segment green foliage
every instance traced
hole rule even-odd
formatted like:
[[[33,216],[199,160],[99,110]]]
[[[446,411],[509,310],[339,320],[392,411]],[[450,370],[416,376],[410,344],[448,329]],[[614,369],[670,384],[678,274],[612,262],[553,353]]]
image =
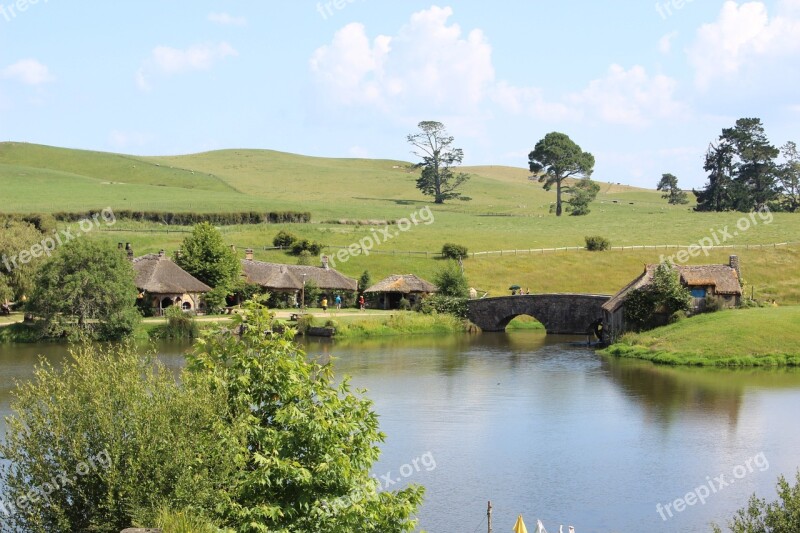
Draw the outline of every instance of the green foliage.
[[[42,241],[43,235],[30,223],[9,218],[0,220],[0,304],[7,300],[11,301],[20,299],[24,295],[32,294],[33,282],[37,267],[47,258],[43,254],[41,258],[26,257],[27,263],[23,263],[19,257],[21,252],[31,250],[31,246]]]
[[[297,259],[297,265],[306,266],[311,266],[312,262],[314,256],[307,250],[303,250],[298,254]]]
[[[153,211],[131,210],[123,209],[114,211],[114,218],[118,221],[127,220],[141,222],[152,222],[165,225],[176,226],[192,226],[202,223],[208,223],[215,226],[238,225],[253,225],[269,223],[275,224],[282,223],[309,223],[312,215],[308,212],[283,211],[261,212],[252,211],[203,213],[189,212]],[[52,215],[52,219],[63,222],[77,222],[84,219],[90,219],[101,212],[93,210],[81,212],[57,212]],[[29,215],[38,217],[43,215]]]
[[[411,309],[411,304],[409,300],[404,297],[403,297],[399,300],[398,305],[400,310],[406,311],[410,311]]]
[[[242,427],[247,438],[230,444],[241,466],[238,475],[225,487],[227,496],[219,501],[224,523],[234,525],[242,533],[271,531],[336,533],[346,531],[373,532],[411,532],[416,524],[413,517],[422,498],[423,489],[415,486],[399,491],[377,493],[369,471],[381,452],[378,445],[386,439],[378,428],[378,419],[369,400],[353,393],[347,377],[337,384],[331,366],[310,362],[304,352],[292,342],[291,334],[266,337],[263,332],[269,330],[272,318],[266,309],[252,304],[246,315],[234,318],[244,329],[241,338],[218,334],[206,336],[189,357],[189,368],[198,375],[207,376],[214,390],[222,392],[227,398],[227,420],[234,427]]]
[[[297,236],[287,231],[281,230],[273,239],[273,246],[285,248],[289,248],[298,240]]]
[[[305,282],[304,295],[304,302],[303,302],[306,307],[314,307],[320,299],[322,292],[314,280],[309,280]]]
[[[592,174],[595,162],[594,156],[590,153],[584,151],[565,134],[557,132],[551,132],[539,141],[529,155],[529,169],[535,175],[530,179],[538,179],[539,183],[544,183],[544,189],[548,191],[555,185],[557,190],[556,205],[556,216],[562,216],[562,199],[563,179],[576,176],[588,177]]]
[[[689,311],[691,306],[691,295],[689,290],[680,283],[680,276],[671,263],[660,263],[654,272],[652,281],[643,287],[631,291],[626,298],[624,311],[626,323],[629,327],[635,330],[649,329],[658,325],[664,325],[658,321],[660,317],[665,322],[678,311]]]
[[[589,205],[595,200],[600,190],[600,186],[589,178],[585,177],[580,180],[573,186],[568,189],[571,195],[568,201],[568,205],[567,210],[571,216],[584,216],[590,213]]]
[[[298,316],[296,328],[298,333],[303,334],[307,334],[310,328],[313,327],[314,320],[314,316],[310,313],[306,313]]]
[[[162,509],[155,521],[155,526],[165,532],[170,533],[233,533],[232,529],[222,530],[210,521],[202,517],[198,517],[195,510],[176,511],[172,511],[168,509]]]
[[[438,289],[438,294],[445,296],[449,296],[459,298],[467,298],[469,291],[469,287],[467,279],[458,264],[453,261],[448,261],[444,267],[437,271],[434,277],[434,283]]]
[[[226,245],[220,232],[209,223],[204,222],[195,226],[191,235],[183,241],[181,254],[176,254],[175,261],[179,266],[198,279],[215,289],[223,287],[227,290],[225,294],[230,294],[240,281],[241,269],[241,264],[234,251]]]
[[[427,314],[449,314],[461,319],[466,319],[468,310],[467,303],[469,299],[462,297],[458,297],[448,296],[440,294],[436,294],[428,297],[423,300],[420,306],[420,312]]]
[[[14,501],[15,511],[3,519],[19,531],[42,533],[57,531],[90,531],[116,533],[136,522],[153,525],[159,509],[165,507],[212,511],[220,500],[220,488],[227,486],[238,461],[229,439],[237,440],[234,427],[220,432],[226,406],[222,391],[212,391],[207,382],[186,373],[178,386],[172,371],[150,357],[138,355],[132,345],[115,348],[75,348],[70,358],[58,370],[43,361],[32,380],[18,386],[11,407],[13,414],[8,420],[6,438],[0,445],[0,453],[6,460],[0,466],[1,496],[7,507]],[[20,499],[32,493],[41,497]]]
[[[795,484],[791,485],[784,476],[780,476],[777,485],[778,500],[767,503],[765,499],[758,499],[754,493],[749,500],[747,507],[738,510],[728,526],[732,533],[794,533],[800,530],[800,471],[798,471],[795,480]],[[719,533],[723,531],[718,525],[713,524],[713,532]]]
[[[186,313],[178,306],[170,306],[165,312],[165,316],[167,320],[167,324],[157,330],[154,336],[166,339],[193,339],[198,337],[199,333],[199,327],[195,319]]]
[[[297,237],[294,233],[290,233],[281,229],[272,241],[272,245],[281,248],[291,248],[294,243],[297,242]]]
[[[228,287],[223,285],[215,288],[203,296],[203,300],[206,305],[206,312],[209,314],[219,314],[227,307],[227,298],[230,292]]]
[[[780,151],[769,143],[760,119],[756,118],[742,118],[737,120],[734,128],[724,128],[717,144],[710,147],[707,153],[704,168],[709,174],[708,182],[702,191],[695,191],[698,211],[726,211],[731,210],[746,211],[763,209],[771,204],[778,198],[780,191],[776,183],[779,173],[775,161]]]
[[[687,193],[679,188],[678,183],[678,178],[670,173],[664,173],[657,186],[657,190],[665,192],[663,193],[662,198],[667,199],[669,204],[674,205],[679,205],[686,204],[689,202]]]
[[[291,245],[290,252],[292,255],[299,256],[304,253],[306,253],[310,256],[318,256],[321,252],[324,246],[320,243],[311,241],[307,239],[298,239]]]
[[[778,177],[783,198],[784,207],[787,211],[796,212],[800,207],[800,154],[798,151],[796,143],[789,141],[780,149],[785,161],[779,168],[778,173]]]
[[[468,250],[466,246],[456,244],[452,243],[445,243],[442,247],[441,253],[444,258],[449,259],[457,260],[461,259],[462,260],[468,258]]]
[[[414,134],[408,135],[407,140],[414,148],[414,154],[423,160],[414,167],[422,170],[420,176],[417,180],[417,187],[423,194],[434,197],[435,204],[442,204],[448,199],[471,200],[456,190],[469,180],[469,174],[453,171],[454,167],[458,167],[463,162],[464,154],[462,149],[453,147],[454,138],[448,134],[445,127],[442,123],[433,121],[424,121],[417,124],[421,132]]]
[[[362,293],[372,286],[372,281],[371,276],[368,270],[365,270],[361,275],[358,280],[358,293]]]
[[[585,236],[586,247],[587,251],[604,251],[608,250],[611,246],[610,240],[604,237],[600,236]]]
[[[84,239],[78,239],[64,245],[57,254],[42,265],[36,277],[34,290],[29,300],[29,311],[40,319],[39,326],[42,337],[63,337],[76,338],[84,336],[97,340],[117,340],[132,334],[141,317],[136,308],[138,292],[134,284],[135,275],[131,263],[116,249],[102,243]]]

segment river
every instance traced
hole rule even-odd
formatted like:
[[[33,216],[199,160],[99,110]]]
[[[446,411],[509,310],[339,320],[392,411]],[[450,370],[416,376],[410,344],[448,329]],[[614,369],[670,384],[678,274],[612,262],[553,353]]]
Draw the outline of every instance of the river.
[[[346,342],[308,342],[309,353],[323,360],[333,359],[337,373],[350,375],[355,386],[368,389],[388,439],[374,473],[384,488],[393,490],[414,482],[426,486],[426,497],[420,513],[420,527],[432,533],[486,532],[486,501],[493,502],[493,523],[495,532],[510,531],[518,514],[522,514],[531,532],[540,518],[550,533],[572,524],[578,533],[710,531],[710,521],[722,523],[754,493],[774,500],[777,476],[793,477],[800,464],[800,372],[751,370],[738,371],[656,367],[649,363],[604,358],[587,349],[569,344],[574,338],[549,337],[536,331],[502,334],[391,338]],[[0,346],[0,414],[7,414],[14,379],[30,379],[38,352],[55,362],[64,357],[63,346]],[[169,366],[180,367],[182,345],[163,345],[158,347]]]

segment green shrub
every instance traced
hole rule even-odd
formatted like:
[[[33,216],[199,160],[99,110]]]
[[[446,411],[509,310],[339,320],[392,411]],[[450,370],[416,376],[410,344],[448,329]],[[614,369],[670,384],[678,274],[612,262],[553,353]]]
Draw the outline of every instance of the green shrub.
[[[219,528],[210,521],[198,515],[196,511],[191,510],[179,511],[172,511],[164,508],[159,514],[155,522],[155,526],[165,532],[170,533],[233,533],[233,530],[224,530]],[[148,525],[145,522],[143,526]]]
[[[167,319],[167,323],[164,327],[162,338],[169,339],[193,339],[198,337],[199,331],[199,327],[195,319],[185,312],[178,306],[172,306],[166,310],[165,315]]]
[[[411,305],[409,300],[404,297],[402,297],[399,302],[398,304],[400,310],[409,311],[411,310]]]
[[[277,247],[286,248],[291,248],[294,243],[298,240],[295,235],[285,231],[281,229],[273,240],[273,246]]]
[[[296,328],[298,333],[302,334],[306,334],[313,325],[314,320],[314,316],[309,313],[298,316]]]
[[[420,306],[420,312],[427,314],[439,313],[440,314],[448,314],[464,319],[467,317],[468,307],[467,305],[468,299],[442,295],[437,294],[424,299]]]
[[[457,260],[462,259],[466,259],[468,256],[468,250],[466,246],[450,243],[445,243],[442,248],[441,254],[444,258],[449,259]]]
[[[601,236],[585,236],[586,247],[587,251],[605,251],[609,249],[611,245],[609,240]]]
[[[116,533],[136,522],[152,524],[163,506],[212,510],[219,502],[219,488],[227,485],[237,460],[227,441],[213,430],[225,416],[226,396],[185,372],[179,386],[172,371],[150,357],[138,355],[132,345],[115,348],[87,347],[75,350],[59,370],[42,362],[31,381],[17,387],[0,453],[5,459],[0,467],[3,502],[22,502],[18,499],[33,492],[40,495],[17,507],[3,520],[15,530],[28,532],[89,531]]]

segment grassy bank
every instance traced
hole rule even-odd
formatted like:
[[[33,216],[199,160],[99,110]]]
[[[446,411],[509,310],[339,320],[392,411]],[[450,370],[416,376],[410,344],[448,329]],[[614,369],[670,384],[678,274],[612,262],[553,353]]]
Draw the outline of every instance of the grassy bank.
[[[661,328],[638,334],[627,334],[616,344],[600,353],[608,355],[646,360],[659,364],[676,365],[746,367],[769,366],[800,366],[800,330],[797,326],[800,322],[800,307],[764,308],[726,311],[698,316]]]
[[[463,321],[450,315],[425,315],[413,312],[398,312],[389,315],[371,316],[349,316],[331,319],[327,317],[315,317],[313,323],[314,327],[321,327],[330,322],[336,329],[336,338],[357,338],[402,335],[437,334],[464,333],[467,329],[467,324]]]

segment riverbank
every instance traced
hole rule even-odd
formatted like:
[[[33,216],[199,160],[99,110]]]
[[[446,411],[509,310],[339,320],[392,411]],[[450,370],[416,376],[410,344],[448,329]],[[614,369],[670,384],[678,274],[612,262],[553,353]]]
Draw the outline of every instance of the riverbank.
[[[406,335],[442,335],[469,332],[470,324],[464,320],[445,314],[431,315],[402,311],[380,311],[336,310],[308,309],[307,312],[312,318],[311,326],[318,327],[332,326],[336,328],[336,337],[348,339]],[[23,343],[28,344],[39,342],[31,325],[20,323],[9,323],[0,327],[0,343]],[[165,334],[166,318],[146,318],[137,328],[134,334],[135,339],[141,341],[166,338]],[[194,318],[197,332],[219,325],[230,324],[232,317],[225,315]],[[543,329],[542,325],[532,320],[515,320],[508,329]],[[275,319],[289,326],[296,326],[295,322],[289,320],[294,311],[278,310]]]
[[[701,315],[643,333],[624,335],[619,342],[599,353],[606,355],[645,360],[658,364],[672,365],[731,367],[751,367],[800,366],[800,307],[762,308],[733,310]]]

